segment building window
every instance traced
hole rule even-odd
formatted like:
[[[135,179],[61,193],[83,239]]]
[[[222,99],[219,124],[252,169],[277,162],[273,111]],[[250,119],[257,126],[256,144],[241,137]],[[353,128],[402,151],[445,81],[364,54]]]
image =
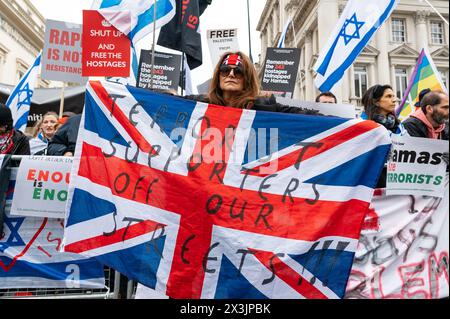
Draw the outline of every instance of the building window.
[[[441,77],[443,83],[446,87],[447,89],[449,86],[449,81],[448,83],[449,78],[448,75],[449,71],[448,69],[446,70],[442,69],[438,69],[438,71]]]
[[[368,88],[368,79],[367,68],[364,66],[355,66],[354,68],[355,84],[355,91],[356,97],[360,98],[364,95]]]
[[[397,92],[396,93],[398,99],[402,99],[405,91],[406,91],[408,84],[408,79],[407,70],[404,68],[397,68],[399,69],[395,69],[396,87]]]
[[[432,44],[444,44],[444,27],[442,22],[431,22],[431,40]]]
[[[398,43],[402,43],[406,42],[406,24],[405,20],[401,19],[392,19],[392,35],[393,41]]]

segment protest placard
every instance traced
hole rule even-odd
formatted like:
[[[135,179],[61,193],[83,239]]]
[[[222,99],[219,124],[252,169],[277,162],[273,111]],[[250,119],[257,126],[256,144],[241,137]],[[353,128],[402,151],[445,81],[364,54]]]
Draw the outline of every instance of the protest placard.
[[[130,74],[130,54],[131,46],[129,38],[109,23],[98,11],[92,10],[83,10],[83,28],[82,45],[83,49],[82,66],[82,76],[107,76],[128,77]],[[131,16],[128,17],[131,25]]]
[[[82,77],[82,50],[81,46],[82,34],[82,26],[79,24],[69,23],[61,21],[51,20],[46,20],[46,26],[45,39],[42,60],[42,79],[66,82],[73,82],[83,84],[87,83],[87,77]]]
[[[438,197],[444,196],[444,185],[446,165],[442,159],[443,153],[449,151],[448,141],[394,135],[392,138],[392,150],[387,169],[387,195],[420,195]]]
[[[30,156],[22,159],[19,169],[12,203],[11,212],[11,216],[25,216],[38,217],[61,218],[65,218],[65,209],[67,197],[67,192],[73,159],[65,157]]]
[[[347,286],[345,299],[436,299],[449,297],[449,269],[448,265],[449,251],[449,188],[447,175],[444,182],[445,186],[445,194],[442,198],[427,196],[400,195],[388,196],[383,188],[375,192],[369,211],[365,219]]]
[[[162,90],[173,90],[177,91],[180,77],[181,61],[181,55],[178,55],[160,52],[155,52],[154,65],[152,69],[152,50],[141,50],[138,78],[138,87],[145,88],[150,88]],[[153,68],[153,77],[151,76],[152,72]]]
[[[207,30],[207,40],[213,66],[217,63],[222,55],[227,52],[235,52],[239,51],[239,45],[237,35],[237,29],[221,29],[217,30]]]
[[[283,92],[292,94],[294,92],[300,58],[300,50],[295,48],[268,48],[267,51],[262,80],[262,87],[264,91],[279,92]]]
[[[348,104],[337,104],[319,103],[307,101],[298,100],[277,96],[276,97],[276,101],[281,104],[286,105],[304,108],[318,111],[324,115],[335,116],[345,118],[352,118],[352,119],[356,118],[356,110],[354,105]]]

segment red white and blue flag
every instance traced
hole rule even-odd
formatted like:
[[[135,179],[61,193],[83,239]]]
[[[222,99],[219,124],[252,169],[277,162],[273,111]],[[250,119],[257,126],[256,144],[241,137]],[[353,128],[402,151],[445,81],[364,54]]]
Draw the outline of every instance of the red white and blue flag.
[[[130,278],[173,298],[238,299],[273,298],[343,298],[362,225],[372,197],[374,188],[391,144],[388,131],[373,122],[338,118],[262,112],[215,106],[106,82],[90,82],[87,88],[85,109],[81,124],[69,191],[68,208],[64,244],[64,250],[92,256]]]

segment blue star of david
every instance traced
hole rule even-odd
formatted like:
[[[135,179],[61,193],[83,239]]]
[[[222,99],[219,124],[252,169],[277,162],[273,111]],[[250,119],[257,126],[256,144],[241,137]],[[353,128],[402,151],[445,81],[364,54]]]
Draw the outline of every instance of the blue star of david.
[[[344,38],[345,45],[349,45],[347,44],[353,40],[351,39],[360,39],[360,30],[365,23],[366,22],[359,21],[357,20],[356,13],[354,13],[352,17],[350,19],[346,19],[346,20],[342,29],[340,33],[340,36]],[[350,24],[355,26],[355,30],[353,34],[348,34],[347,32],[347,28]]]
[[[31,99],[33,95],[33,91],[29,89],[29,85],[28,83],[20,90],[19,90],[17,94],[18,94],[19,98],[18,97],[17,109],[21,109],[19,108],[23,105],[27,105],[27,106],[31,105]]]
[[[9,247],[25,246],[25,243],[19,234],[19,230],[21,226],[25,219],[26,218],[10,218],[6,217],[4,221],[4,223],[10,230],[10,234],[8,238],[5,242],[0,243],[0,252],[2,253]]]

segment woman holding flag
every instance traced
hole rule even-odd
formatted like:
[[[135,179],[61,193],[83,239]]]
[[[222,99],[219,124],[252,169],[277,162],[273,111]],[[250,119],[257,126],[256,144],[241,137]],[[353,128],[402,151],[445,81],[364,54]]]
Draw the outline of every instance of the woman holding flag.
[[[269,97],[262,97],[261,90],[256,71],[248,56],[241,52],[229,52],[224,54],[215,68],[209,91],[207,95],[199,95],[187,96],[186,98],[202,102],[223,106],[229,106],[244,109],[249,109],[261,111],[265,111],[314,115],[320,115],[318,111],[314,110],[285,106],[278,103],[273,95]]]

